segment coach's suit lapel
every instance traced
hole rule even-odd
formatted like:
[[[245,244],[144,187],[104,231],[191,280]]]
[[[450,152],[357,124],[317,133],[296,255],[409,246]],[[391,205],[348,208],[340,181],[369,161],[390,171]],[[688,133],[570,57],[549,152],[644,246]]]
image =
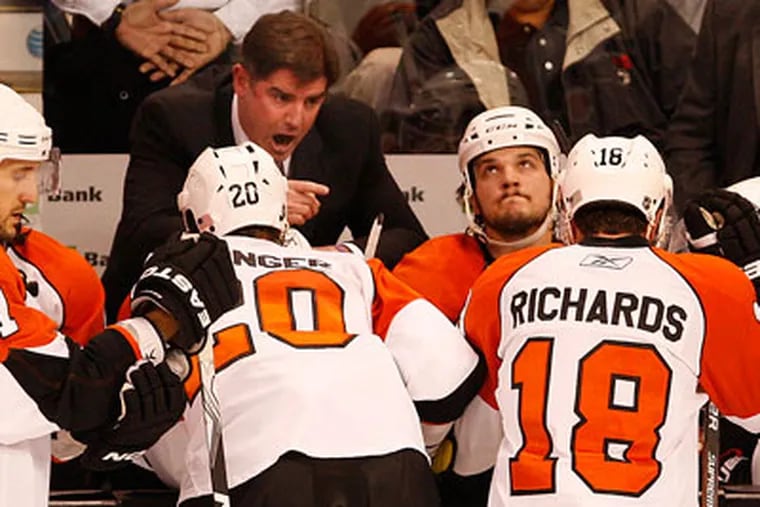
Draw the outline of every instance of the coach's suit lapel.
[[[231,112],[233,91],[232,84],[232,73],[228,72],[221,77],[216,87],[213,116],[214,114],[214,126],[213,139],[214,147],[217,148],[234,145],[234,136],[231,123]],[[187,126],[190,128],[203,128],[199,126]]]
[[[752,74],[751,78],[753,82],[754,96],[754,104],[756,116],[756,128],[760,133],[760,25],[755,25],[753,29],[752,38],[751,61]],[[757,16],[760,15],[760,4],[756,4],[753,15]]]
[[[317,130],[313,127],[298,146],[293,154],[289,169],[289,177],[295,179],[306,179],[319,182],[325,182],[326,170],[323,149],[323,145],[321,137]]]
[[[321,183],[329,184],[322,139],[315,125],[298,146],[294,152],[290,163],[288,175],[289,179],[300,179],[313,181]],[[318,225],[318,220],[312,219],[299,228],[307,237],[314,237],[315,229]]]

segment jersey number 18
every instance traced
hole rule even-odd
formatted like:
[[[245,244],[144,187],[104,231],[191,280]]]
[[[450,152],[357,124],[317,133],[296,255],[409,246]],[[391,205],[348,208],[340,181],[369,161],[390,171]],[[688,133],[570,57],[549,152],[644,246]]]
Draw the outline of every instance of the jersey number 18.
[[[671,381],[671,370],[655,348],[651,345],[605,340],[579,360],[574,409],[579,421],[573,428],[571,439],[572,470],[593,492],[639,496],[651,486],[660,474],[661,464],[654,455],[660,439],[659,431],[665,420]],[[523,445],[510,460],[511,491],[513,495],[551,493],[556,491],[556,458],[552,457],[553,441],[547,425],[547,408],[551,377],[551,367],[554,338],[537,337],[527,340],[512,363],[512,388],[520,392],[518,412]]]

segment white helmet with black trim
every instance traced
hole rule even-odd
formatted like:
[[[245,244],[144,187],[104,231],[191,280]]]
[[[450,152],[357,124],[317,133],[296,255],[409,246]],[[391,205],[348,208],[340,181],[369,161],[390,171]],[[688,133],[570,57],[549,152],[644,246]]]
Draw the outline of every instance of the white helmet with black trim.
[[[261,226],[275,229],[284,235],[288,228],[286,203],[287,199],[287,182],[269,153],[256,144],[248,142],[242,145],[217,149],[207,148],[199,155],[189,170],[184,186],[177,199],[186,230],[192,232],[209,232],[220,236],[247,226]]]
[[[59,151],[52,147],[52,131],[46,124],[42,115],[20,95],[8,86],[0,84],[0,135],[0,162],[7,160],[16,160],[42,163],[39,172],[40,192],[58,192],[60,183],[59,162]]]
[[[476,218],[470,202],[474,194],[474,175],[472,169],[473,161],[483,154],[506,147],[528,146],[538,148],[543,154],[546,167],[552,182],[561,168],[563,157],[558,141],[551,129],[531,110],[518,106],[505,106],[484,111],[470,121],[460,142],[458,150],[458,164],[464,187],[463,201],[468,223],[468,231],[489,242],[505,244],[488,237]],[[549,213],[543,227],[528,239],[513,243],[518,248],[533,236],[541,236],[551,223],[551,213]]]
[[[599,202],[616,202],[626,204],[639,211],[649,224],[649,232],[656,231],[660,234],[665,233],[662,222],[669,210],[672,200],[673,185],[662,158],[653,144],[641,135],[631,138],[611,136],[602,138],[589,133],[573,146],[568,155],[567,162],[557,178],[558,187],[557,204],[559,216],[561,239],[567,243],[573,243],[571,223],[576,212],[587,204]]]

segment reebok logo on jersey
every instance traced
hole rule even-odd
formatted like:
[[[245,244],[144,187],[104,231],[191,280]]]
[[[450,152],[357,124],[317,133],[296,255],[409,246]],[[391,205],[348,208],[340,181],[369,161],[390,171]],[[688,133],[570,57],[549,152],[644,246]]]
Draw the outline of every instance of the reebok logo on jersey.
[[[633,257],[609,257],[598,254],[589,254],[580,262],[580,266],[589,267],[596,267],[621,270],[628,266],[633,261]]]

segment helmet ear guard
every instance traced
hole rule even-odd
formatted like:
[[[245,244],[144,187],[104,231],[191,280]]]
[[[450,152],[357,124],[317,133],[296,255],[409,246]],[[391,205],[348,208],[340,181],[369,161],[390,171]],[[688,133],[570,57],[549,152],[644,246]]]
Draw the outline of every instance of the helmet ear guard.
[[[250,142],[242,145],[216,149],[208,148],[200,154],[189,170],[182,191],[178,194],[177,201],[187,232],[209,232],[220,236],[244,227],[257,226],[272,228],[284,234],[288,227],[286,206],[287,182],[272,158],[263,148]]]

